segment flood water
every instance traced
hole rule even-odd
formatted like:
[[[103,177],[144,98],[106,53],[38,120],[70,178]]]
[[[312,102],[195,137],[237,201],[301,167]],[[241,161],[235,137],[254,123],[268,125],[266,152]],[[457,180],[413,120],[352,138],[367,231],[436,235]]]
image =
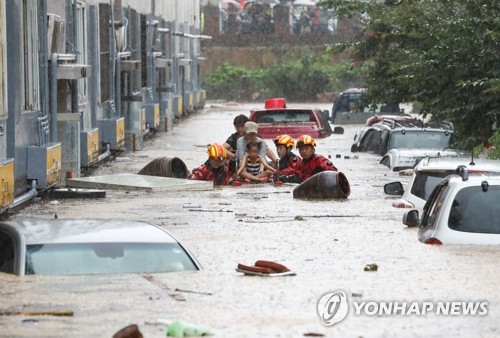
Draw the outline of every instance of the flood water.
[[[423,336],[499,337],[500,333],[500,246],[435,246],[422,244],[417,239],[417,230],[406,228],[401,222],[403,210],[391,207],[392,197],[384,196],[383,185],[394,180],[409,181],[379,164],[379,156],[359,153],[357,160],[349,150],[358,126],[344,126],[346,133],[317,140],[317,154],[330,155],[336,167],[346,175],[351,185],[351,195],[344,201],[305,201],[292,199],[293,186],[252,185],[220,188],[201,192],[174,192],[108,191],[106,199],[41,201],[31,203],[13,217],[63,218],[99,218],[146,219],[163,226],[176,236],[198,259],[204,268],[201,272],[104,276],[38,276],[16,277],[0,273],[1,312],[68,310],[75,312],[73,317],[0,315],[0,337],[109,337],[126,325],[136,323],[146,338],[165,337],[166,323],[179,319],[208,328],[219,337],[300,337],[310,332],[330,337],[394,337]],[[176,124],[172,132],[158,134],[146,140],[144,150],[119,155],[131,160],[104,164],[92,174],[136,173],[154,158],[168,156],[180,157],[190,170],[206,161],[206,145],[213,142],[223,143],[233,131],[233,117],[261,104],[228,107],[221,104],[207,104],[207,109]],[[316,310],[317,303],[323,294],[343,289],[351,301],[447,302],[454,301],[488,301],[487,316],[416,315],[372,316],[355,314],[352,307],[346,319],[332,327],[323,326]],[[252,265],[257,260],[272,260],[285,265],[298,274],[290,277],[250,277],[234,271],[238,263]],[[378,271],[364,271],[365,265],[378,264]],[[187,203],[202,206],[197,211],[184,208]],[[322,105],[322,109],[331,109],[331,105]]]

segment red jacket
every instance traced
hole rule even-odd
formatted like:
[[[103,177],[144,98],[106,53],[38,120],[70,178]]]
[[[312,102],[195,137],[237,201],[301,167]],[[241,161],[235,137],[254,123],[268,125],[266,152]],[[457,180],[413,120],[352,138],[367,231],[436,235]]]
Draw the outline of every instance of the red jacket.
[[[296,173],[292,175],[288,175],[280,176],[280,180],[286,182],[301,183],[313,175],[323,171],[339,171],[333,164],[330,160],[321,155],[314,154],[310,159],[306,160],[303,159],[296,169]]]
[[[280,175],[288,176],[298,174],[301,166],[302,159],[298,156],[290,152],[286,156],[281,159],[280,158],[279,167],[279,175],[282,176]]]
[[[192,173],[188,177],[188,179],[193,180],[213,181],[216,180],[218,185],[227,185],[229,180],[231,179],[231,174],[227,166],[223,165],[218,168],[213,168],[210,164],[208,160],[204,164],[197,168],[192,170]]]
[[[301,169],[300,167],[301,174],[300,178],[302,182],[317,173],[324,171],[338,171],[338,170],[329,159],[321,155],[314,154],[310,159],[306,160],[303,159]]]

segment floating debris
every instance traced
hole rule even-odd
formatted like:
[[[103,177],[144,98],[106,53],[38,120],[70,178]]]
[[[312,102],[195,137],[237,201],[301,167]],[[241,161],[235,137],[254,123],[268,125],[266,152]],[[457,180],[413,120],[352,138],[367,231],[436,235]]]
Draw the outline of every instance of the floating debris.
[[[377,271],[378,269],[378,265],[375,263],[371,263],[373,264],[369,264],[365,266],[364,271]]]

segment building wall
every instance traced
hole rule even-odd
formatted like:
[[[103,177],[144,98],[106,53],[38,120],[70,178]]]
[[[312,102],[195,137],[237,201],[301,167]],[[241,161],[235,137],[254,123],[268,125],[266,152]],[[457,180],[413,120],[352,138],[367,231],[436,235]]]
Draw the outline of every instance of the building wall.
[[[0,159],[15,159],[15,185],[16,195],[24,193],[28,186],[27,168],[34,165],[43,167],[44,163],[29,163],[27,148],[34,146],[39,147],[44,145],[46,136],[40,137],[40,119],[46,117],[58,124],[55,114],[75,112],[80,116],[80,132],[99,127],[100,120],[109,118],[114,106],[123,108],[114,112],[116,118],[125,117],[128,105],[123,96],[127,86],[133,87],[134,95],[144,90],[157,91],[160,70],[147,58],[154,57],[171,59],[178,56],[181,51],[186,54],[183,58],[192,58],[194,51],[199,50],[199,40],[172,36],[170,46],[157,45],[157,55],[151,55],[151,27],[146,23],[156,20],[159,28],[169,28],[171,33],[161,36],[161,41],[169,42],[166,36],[174,32],[198,34],[200,0],[92,0],[40,0],[27,3],[38,7],[39,11],[34,19],[32,30],[23,35],[23,30],[28,30],[23,20],[23,0],[11,0],[0,3],[0,64],[6,75],[5,84],[0,81],[1,89],[7,93],[5,107],[0,107]],[[99,28],[99,6],[106,10],[114,10],[115,18],[124,18],[132,11],[136,14],[135,31],[130,33],[138,43],[137,49],[128,60],[142,62],[142,68],[131,75],[120,73],[121,86],[117,96],[116,80],[118,76],[115,71],[118,56],[113,34],[109,34],[109,55],[100,59],[102,33],[109,28],[109,21]],[[59,56],[70,54],[77,55],[78,61],[59,61],[58,68],[66,62],[73,63],[80,68],[91,67],[90,76],[83,80],[57,80],[57,109],[52,111],[50,78],[49,74],[51,53],[48,38],[43,31],[47,26],[48,14],[56,15],[66,22],[66,44],[62,44],[62,50],[57,51]],[[23,47],[25,34],[36,41],[36,49],[30,54],[38,61],[40,103],[34,108],[29,108],[24,101],[25,91],[23,77],[25,52]],[[190,75],[192,65],[180,61],[176,64],[163,69],[161,86],[175,90],[168,94],[170,98],[182,97],[181,87],[196,88]],[[186,86],[174,86],[168,84],[179,71],[182,63],[186,68]],[[129,23],[124,19],[110,30],[118,33],[131,28]],[[85,80],[88,86],[87,94],[78,91],[76,112],[72,100],[72,93],[82,88]],[[100,76],[103,70],[110,70],[109,78],[102,83]],[[73,4],[78,6],[78,18],[73,18]],[[111,94],[101,101],[100,89]],[[6,60],[2,63],[2,46],[4,46]],[[104,152],[105,146],[99,142],[99,153]],[[58,126],[56,142],[66,135],[60,135]],[[74,38],[74,27],[78,27],[78,37]],[[81,31],[87,33],[87,40],[82,39]],[[151,76],[146,77],[146,70],[153,70]],[[84,11],[85,15],[84,21],[79,21]],[[159,92],[153,104],[158,104]],[[146,104],[145,97],[138,107]],[[86,155],[76,148],[81,156]],[[88,54],[84,60],[82,54]],[[142,15],[142,26],[139,19]]]

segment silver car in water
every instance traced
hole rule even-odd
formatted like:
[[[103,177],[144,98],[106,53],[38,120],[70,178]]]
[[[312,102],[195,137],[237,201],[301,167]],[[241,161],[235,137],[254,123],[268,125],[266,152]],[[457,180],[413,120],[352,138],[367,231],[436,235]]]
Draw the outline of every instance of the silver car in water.
[[[141,221],[122,220],[82,219],[20,219],[0,223],[0,272],[16,274],[21,276],[34,274],[53,275],[114,274],[167,272],[189,270],[198,270],[202,267],[195,258],[168,232],[156,225]]]

